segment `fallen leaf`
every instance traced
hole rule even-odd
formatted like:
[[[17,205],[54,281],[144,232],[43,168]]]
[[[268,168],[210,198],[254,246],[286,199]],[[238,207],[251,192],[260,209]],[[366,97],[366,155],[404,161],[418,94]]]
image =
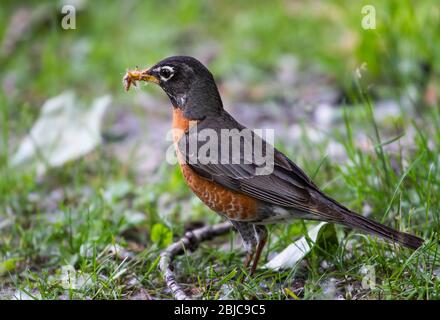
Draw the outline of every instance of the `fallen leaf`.
[[[75,268],[71,265],[66,265],[61,267],[61,274],[57,279],[62,287],[67,290],[68,289],[80,289],[89,288],[93,283],[91,275],[80,271],[75,270]]]
[[[312,242],[312,247],[306,237],[304,236],[295,242],[291,244],[267,263],[266,262],[265,268],[276,270],[293,268],[314,248],[316,243],[327,243],[327,237],[336,237],[333,225],[329,225],[328,224],[329,228],[324,228],[327,224],[326,222],[322,222],[308,231],[308,236]],[[333,232],[330,230],[333,229]]]
[[[95,99],[90,107],[86,108],[78,104],[76,100],[73,92],[68,91],[46,101],[43,106],[39,117],[28,134],[24,139],[20,145],[12,160],[12,165],[36,169],[39,175],[43,174],[49,167],[58,167],[70,160],[76,159],[88,153],[101,143],[101,124],[104,113],[112,99],[108,95]]]
[[[42,298],[41,294],[35,289],[31,289],[26,287],[26,288],[16,290],[11,298],[13,300],[41,300]]]

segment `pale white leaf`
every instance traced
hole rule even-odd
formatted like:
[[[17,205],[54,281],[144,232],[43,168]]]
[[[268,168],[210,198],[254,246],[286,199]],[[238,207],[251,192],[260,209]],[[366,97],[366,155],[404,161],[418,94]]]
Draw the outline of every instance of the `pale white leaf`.
[[[298,240],[290,245],[278,254],[267,263],[266,262],[265,268],[274,269],[272,270],[288,269],[293,267],[307,255],[310,251],[312,249],[307,240],[305,235]],[[308,231],[308,235],[312,242],[315,243],[317,239],[320,230],[327,222],[322,222]]]
[[[111,97],[107,95],[96,99],[92,103],[91,107],[84,107],[76,101],[74,92],[69,91],[61,94],[46,101],[43,106],[39,117],[28,134],[21,143],[12,160],[12,164],[16,166],[21,166],[29,168],[36,168],[38,174],[42,174],[46,171],[47,167],[58,167],[70,160],[76,159],[88,153],[101,143],[101,124],[104,113],[111,101]]]

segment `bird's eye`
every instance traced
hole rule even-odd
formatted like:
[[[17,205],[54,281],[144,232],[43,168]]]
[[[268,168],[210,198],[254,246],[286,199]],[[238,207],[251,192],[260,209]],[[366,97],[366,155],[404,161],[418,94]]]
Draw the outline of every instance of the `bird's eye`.
[[[173,68],[166,66],[161,68],[159,74],[160,72],[160,77],[165,81],[169,80],[173,75]]]

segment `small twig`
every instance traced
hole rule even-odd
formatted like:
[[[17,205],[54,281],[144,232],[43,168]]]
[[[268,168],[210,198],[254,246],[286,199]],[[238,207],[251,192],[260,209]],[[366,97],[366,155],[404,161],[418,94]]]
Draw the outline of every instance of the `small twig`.
[[[161,253],[160,258],[159,267],[163,274],[166,283],[173,295],[178,300],[187,300],[192,298],[186,294],[176,280],[176,278],[172,264],[173,259],[177,256],[184,253],[186,248],[193,251],[200,245],[200,243],[228,233],[232,229],[232,225],[228,222],[221,223],[211,226],[207,226],[187,232],[183,237],[169,246]]]

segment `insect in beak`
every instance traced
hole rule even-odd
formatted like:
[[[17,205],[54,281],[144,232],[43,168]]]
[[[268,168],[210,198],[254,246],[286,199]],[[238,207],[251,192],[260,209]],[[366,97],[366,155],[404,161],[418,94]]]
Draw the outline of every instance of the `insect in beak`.
[[[126,73],[123,78],[123,84],[126,91],[129,91],[131,85],[136,86],[137,82],[137,81],[141,81],[152,82],[158,84],[159,80],[154,76],[150,73],[150,69],[140,70],[139,70],[137,66],[135,70],[128,70]]]

